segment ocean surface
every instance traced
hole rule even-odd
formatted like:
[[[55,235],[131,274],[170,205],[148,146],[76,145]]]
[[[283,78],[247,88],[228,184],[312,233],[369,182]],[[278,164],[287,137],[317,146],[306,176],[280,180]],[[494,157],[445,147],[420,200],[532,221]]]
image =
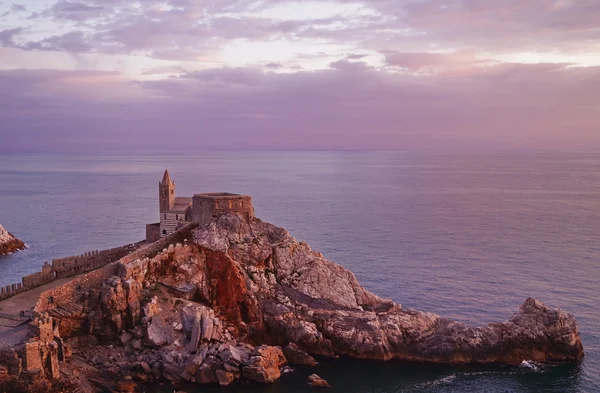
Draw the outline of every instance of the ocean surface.
[[[158,221],[158,184],[167,165],[181,197],[200,192],[223,191],[252,194],[258,217],[284,227],[330,259],[352,270],[363,285],[380,296],[389,297],[407,307],[438,313],[470,324],[481,325],[509,318],[529,295],[551,306],[561,308],[576,315],[587,355],[580,364],[540,365],[528,367],[476,366],[455,367],[394,362],[389,363],[323,359],[316,369],[298,368],[270,387],[245,386],[214,390],[220,392],[244,391],[261,393],[310,392],[304,381],[314,371],[332,383],[331,393],[462,392],[586,392],[600,391],[600,153],[545,153],[533,152],[482,154],[375,152],[291,152],[237,153],[212,152],[193,155],[54,155],[0,156],[0,223],[28,244],[29,250],[0,258],[0,285],[19,281],[21,276],[38,270],[45,260],[139,241],[145,236],[145,224]],[[201,390],[190,386],[189,393]]]

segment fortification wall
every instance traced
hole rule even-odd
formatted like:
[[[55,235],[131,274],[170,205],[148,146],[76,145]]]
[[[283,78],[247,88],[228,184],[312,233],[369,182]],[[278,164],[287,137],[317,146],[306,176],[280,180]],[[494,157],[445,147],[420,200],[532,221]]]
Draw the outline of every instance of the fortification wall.
[[[57,287],[42,292],[33,310],[38,313],[50,311],[61,304],[65,304],[73,302],[79,302],[83,294],[93,288],[101,286],[104,281],[117,274],[117,262],[112,262],[106,266],[85,274]]]
[[[180,230],[151,244],[125,256],[99,269],[89,272],[62,285],[50,289],[43,292],[38,300],[34,309],[37,313],[46,312],[55,308],[59,305],[80,301],[83,294],[92,289],[100,287],[104,281],[113,276],[117,276],[119,272],[118,267],[119,264],[127,264],[139,259],[150,258],[155,256],[170,244],[181,242],[187,239],[191,239],[191,230],[197,226],[194,224],[190,224]]]
[[[29,275],[22,278],[22,283],[23,287],[29,289],[37,287],[48,283],[54,280],[56,277],[51,265],[46,261],[43,266],[41,271]]]
[[[45,262],[40,271],[23,277],[20,283],[10,284],[4,287],[0,288],[0,300],[2,300],[32,289],[49,283],[56,279],[69,277],[88,272],[99,268],[105,266],[138,249],[138,245],[133,244],[128,245],[101,251],[95,251],[87,252],[81,255],[73,256],[64,258],[54,259],[51,264]]]
[[[62,278],[71,276],[94,270],[115,261],[132,252],[135,251],[136,247],[133,243],[125,246],[110,249],[102,251],[93,251],[85,253],[81,255],[52,260],[52,269],[55,273],[57,278]]]
[[[216,220],[221,216],[230,213],[236,213],[240,214],[248,220],[253,219],[255,215],[252,203],[252,198],[249,196],[224,193],[215,193],[213,194],[197,194],[193,196],[192,211],[192,221],[202,226],[205,226]]]

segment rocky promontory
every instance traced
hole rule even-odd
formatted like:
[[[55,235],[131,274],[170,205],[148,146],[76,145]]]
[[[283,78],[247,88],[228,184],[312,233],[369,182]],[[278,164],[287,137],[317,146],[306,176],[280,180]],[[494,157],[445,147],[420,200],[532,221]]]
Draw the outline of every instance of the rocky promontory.
[[[9,254],[26,248],[25,244],[10,233],[0,224],[0,256]]]
[[[550,308],[529,297],[507,321],[474,328],[431,313],[406,308],[388,299],[381,298],[362,287],[352,273],[294,238],[285,230],[257,219],[247,220],[237,214],[228,214],[207,226],[189,230],[184,237],[156,254],[137,259],[118,261],[110,276],[96,286],[80,288],[98,278],[99,272],[89,273],[90,278],[80,278],[75,290],[66,286],[41,296],[35,311],[54,321],[56,340],[63,340],[73,358],[60,368],[63,377],[78,381],[87,390],[131,391],[136,385],[157,381],[228,385],[240,380],[271,384],[280,378],[286,364],[316,365],[315,356],[344,356],[385,361],[392,359],[433,363],[498,363],[516,365],[526,360],[542,362],[574,361],[582,358],[584,353],[575,319],[571,314]],[[75,294],[60,301],[59,294],[68,290]],[[45,300],[50,293],[52,302]]]

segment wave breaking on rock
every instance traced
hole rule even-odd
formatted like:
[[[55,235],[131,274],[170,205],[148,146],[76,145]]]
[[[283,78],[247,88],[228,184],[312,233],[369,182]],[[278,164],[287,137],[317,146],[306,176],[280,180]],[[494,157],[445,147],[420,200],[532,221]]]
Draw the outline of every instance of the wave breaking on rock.
[[[22,250],[26,248],[26,246],[24,242],[18,239],[4,228],[1,224],[0,227],[0,256],[14,253],[14,252]]]

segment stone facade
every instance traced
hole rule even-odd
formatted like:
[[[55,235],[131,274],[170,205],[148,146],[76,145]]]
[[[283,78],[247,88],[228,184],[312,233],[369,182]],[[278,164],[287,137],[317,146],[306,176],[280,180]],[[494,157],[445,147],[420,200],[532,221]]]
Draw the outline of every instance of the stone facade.
[[[161,237],[168,236],[189,222],[189,211],[192,203],[192,199],[187,197],[177,197],[175,191],[175,183],[171,178],[168,170],[165,170],[162,181],[159,184],[159,209],[160,217],[159,232]],[[147,227],[147,241],[151,241],[155,237],[154,228],[149,233]]]
[[[221,216],[230,213],[239,213],[248,221],[255,217],[251,196],[226,193],[205,193],[203,194],[197,194],[193,196],[192,211],[192,221],[202,226],[205,226],[216,220]]]
[[[169,172],[165,170],[162,180],[159,184],[159,216],[160,222],[157,229],[157,224],[146,224],[146,241],[153,242],[159,238],[170,235],[190,222],[203,226],[207,225],[226,213],[239,213],[248,220],[254,218],[254,210],[252,204],[252,200],[250,196],[227,193],[207,193],[197,194],[192,197],[176,197],[175,183],[171,178]]]
[[[151,224],[147,224],[146,227],[146,241],[150,242],[154,242],[160,239],[161,238],[160,223],[153,223]]]

